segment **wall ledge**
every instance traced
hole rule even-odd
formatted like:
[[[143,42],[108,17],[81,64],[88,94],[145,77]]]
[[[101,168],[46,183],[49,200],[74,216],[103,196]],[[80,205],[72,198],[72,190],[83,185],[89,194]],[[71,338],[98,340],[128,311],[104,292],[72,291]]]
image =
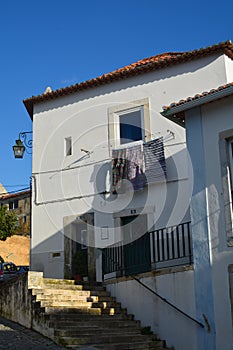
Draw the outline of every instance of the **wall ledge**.
[[[193,265],[187,265],[183,266],[173,267],[168,268],[164,268],[159,270],[155,270],[148,272],[140,274],[134,275],[139,279],[141,279],[146,278],[159,276],[167,274],[171,274],[180,273],[188,271],[192,271],[194,270]],[[125,276],[121,277],[116,277],[108,279],[102,282],[106,285],[113,284],[134,280],[134,278],[130,276]]]

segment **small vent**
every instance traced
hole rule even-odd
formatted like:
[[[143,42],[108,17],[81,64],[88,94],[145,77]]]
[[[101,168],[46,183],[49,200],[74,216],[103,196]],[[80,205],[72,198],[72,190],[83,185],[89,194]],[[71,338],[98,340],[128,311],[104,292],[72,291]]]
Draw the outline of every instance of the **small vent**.
[[[55,258],[60,257],[61,253],[60,255],[60,252],[54,252],[56,253],[52,253],[52,257]]]

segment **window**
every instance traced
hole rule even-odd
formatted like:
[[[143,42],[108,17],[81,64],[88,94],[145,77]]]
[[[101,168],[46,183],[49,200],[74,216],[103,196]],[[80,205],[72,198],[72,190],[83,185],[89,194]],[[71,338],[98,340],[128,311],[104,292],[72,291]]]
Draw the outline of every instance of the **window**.
[[[232,129],[219,133],[219,139],[220,161],[221,170],[222,188],[222,195],[224,210],[227,241],[228,246],[233,246],[233,129]]]
[[[144,140],[145,133],[144,130],[143,113],[143,109],[142,107],[137,109],[131,110],[127,110],[123,112],[119,113],[119,129],[118,129],[120,134],[119,136],[120,144],[123,144],[131,142],[140,140]]]
[[[228,142],[228,154],[229,168],[229,172],[231,192],[231,202],[233,202],[233,139],[229,139]]]
[[[149,103],[148,97],[144,99],[139,100],[125,104],[120,105],[109,108],[108,112],[109,122],[109,140],[111,148],[115,148],[121,145],[141,140],[146,141],[151,140],[150,126]]]
[[[101,240],[105,240],[109,239],[109,230],[108,226],[103,226],[105,227],[101,227]]]
[[[229,292],[231,305],[232,321],[233,323],[233,266],[232,264],[228,266],[229,282]]]
[[[87,231],[88,230],[85,229],[81,230],[81,249],[84,250],[82,249],[87,249]]]
[[[72,155],[72,139],[71,137],[67,137],[66,139],[65,137],[65,156],[69,156]]]
[[[14,200],[14,201],[9,202],[9,210],[17,209],[18,207],[18,200]]]

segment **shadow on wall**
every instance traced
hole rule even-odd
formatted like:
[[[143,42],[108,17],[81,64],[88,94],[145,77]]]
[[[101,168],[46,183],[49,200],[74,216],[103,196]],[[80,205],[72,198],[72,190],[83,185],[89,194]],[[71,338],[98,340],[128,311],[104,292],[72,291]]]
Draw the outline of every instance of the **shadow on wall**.
[[[64,264],[64,254],[63,250],[64,240],[64,236],[62,232],[58,232],[53,235],[49,237],[31,249],[31,259],[30,270],[34,271],[44,272],[44,277],[63,278]]]
[[[185,148],[173,155],[166,158],[168,177],[170,184],[163,182],[163,186],[167,187],[163,199],[164,203],[160,212],[158,214],[158,206],[160,204],[154,194],[160,195],[159,188],[161,187],[161,183],[145,187],[144,191],[138,191],[132,192],[132,196],[125,195],[125,202],[121,200],[120,196],[113,195],[109,183],[111,176],[111,163],[98,164],[94,165],[92,174],[90,178],[90,182],[94,183],[94,190],[96,194],[90,204],[90,212],[84,213],[77,212],[77,215],[71,214],[68,221],[64,221],[64,229],[65,235],[61,230],[31,249],[31,269],[37,271],[43,272],[45,277],[68,278],[73,277],[74,273],[72,266],[73,255],[80,250],[85,250],[84,246],[88,246],[88,265],[94,267],[95,251],[94,253],[95,242],[94,233],[96,222],[94,223],[94,212],[98,217],[99,223],[105,227],[105,222],[112,222],[112,229],[114,229],[114,221],[109,219],[113,213],[117,213],[125,209],[139,208],[143,208],[149,205],[157,207],[156,217],[153,225],[158,228],[165,227],[173,220],[175,216],[179,218],[180,222],[172,222],[172,224],[178,224],[183,220],[185,216],[189,217],[189,213],[190,185],[187,179],[187,167],[178,168],[180,164],[185,163],[184,160],[187,156]],[[173,181],[179,177],[184,181]],[[150,194],[150,202],[147,201]],[[101,231],[101,227],[97,227],[98,230]],[[84,227],[88,222],[88,227]],[[78,202],[76,207],[78,210]],[[109,242],[105,241],[105,244]]]
[[[117,195],[112,193],[112,187],[110,183],[111,179],[111,163],[106,163],[102,165],[94,165],[94,169],[91,176],[90,181],[94,183],[94,187],[95,191],[98,195],[94,197],[92,204],[92,209],[100,214],[107,215],[120,212],[125,209],[144,208],[148,206],[156,206],[156,220],[153,225],[157,228],[163,228],[169,225],[179,224],[182,220],[189,221],[190,217],[189,208],[190,210],[190,201],[192,193],[192,167],[188,159],[187,149],[181,144],[175,154],[169,155],[169,147],[166,153],[167,182],[159,182],[145,186],[143,190],[129,192],[126,196]],[[163,201],[161,211],[159,208]],[[157,197],[163,195],[162,199]],[[189,172],[191,175],[189,178]]]
[[[81,279],[88,276],[93,279],[92,276],[91,266],[94,262],[93,247],[86,247],[87,239],[90,239],[90,234],[87,235],[88,226],[90,226],[92,231],[92,225],[87,225],[84,214],[82,217],[77,220],[77,216],[68,217],[70,222],[64,228],[64,232],[58,232],[46,239],[31,250],[31,262],[30,269],[33,271],[43,272],[45,278],[76,279],[78,274]],[[91,214],[87,213],[86,215],[92,216]],[[60,246],[60,249],[54,249]],[[89,260],[92,256],[92,261]],[[87,268],[89,263],[89,269]]]

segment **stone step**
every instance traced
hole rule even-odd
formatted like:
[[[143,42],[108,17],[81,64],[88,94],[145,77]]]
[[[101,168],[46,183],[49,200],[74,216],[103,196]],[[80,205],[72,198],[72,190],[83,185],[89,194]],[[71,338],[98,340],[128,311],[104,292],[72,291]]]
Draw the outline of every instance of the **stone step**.
[[[102,282],[90,281],[75,281],[75,285],[81,285],[86,288],[91,287],[89,286],[94,287],[103,287],[103,283]]]
[[[113,328],[103,327],[101,328],[97,326],[97,327],[91,325],[88,327],[73,327],[62,329],[56,328],[54,332],[54,335],[60,337],[70,337],[74,338],[79,337],[93,337],[93,335],[100,337],[103,336],[107,335],[112,336],[114,333],[114,337],[115,335],[119,335],[121,336],[125,334],[130,336],[141,335],[140,328],[137,328],[133,325],[126,327],[118,327],[114,329]]]
[[[50,299],[52,300],[44,300],[40,301],[40,304],[42,308],[45,307],[59,307],[66,308],[64,307],[71,308],[69,307],[76,308],[91,308],[93,307],[93,303],[91,302],[82,301],[72,300],[56,300]]]
[[[41,289],[32,289],[32,295],[43,295],[41,294],[50,295],[76,295],[89,297],[92,296],[105,297],[109,297],[112,295],[108,292],[103,290],[99,291],[82,290],[78,289],[74,286],[76,288],[69,289],[65,289],[57,288],[59,289],[47,288],[48,287]]]
[[[121,307],[121,304],[116,301],[101,283],[79,282],[77,283],[71,280],[44,279],[43,288],[32,290],[35,308],[40,308],[38,313],[42,318],[42,322],[46,322],[46,326],[52,330],[53,338],[55,342],[68,348],[80,349],[84,346],[90,346],[97,349],[110,350],[165,350],[165,346],[164,342],[157,340],[155,335],[143,334],[140,322],[134,320],[134,315],[128,315],[126,309]]]
[[[82,286],[82,290],[99,291],[106,291],[106,287],[103,286],[102,283],[97,283],[99,282],[93,283],[92,284],[88,282],[84,283],[86,282],[77,283],[76,281],[75,285],[80,287],[81,286]]]
[[[105,344],[95,344],[91,345],[90,349],[108,350],[175,350],[173,349],[169,349],[154,343],[155,342],[147,343],[143,342],[140,342],[131,344],[127,343],[123,343]],[[71,349],[83,349],[83,345],[78,346],[76,345],[67,345],[66,348]],[[87,348],[84,349],[89,349],[89,345]]]
[[[120,310],[121,308],[121,304],[117,302],[113,301],[105,302],[90,302],[79,300],[57,300],[52,299],[48,300],[44,300],[40,301],[41,308],[46,307],[61,307],[66,308],[64,307],[71,308],[69,307],[76,308],[100,308],[104,310],[112,309],[115,310]]]
[[[52,284],[59,285],[74,285],[75,283],[75,281],[74,280],[62,279],[45,278],[44,278],[43,279],[44,284],[48,285]]]
[[[90,349],[109,350],[172,350],[164,347],[164,343],[160,341],[151,341],[147,342],[143,341],[144,342],[130,343],[121,343],[101,344],[92,344]],[[66,345],[66,348],[71,349],[79,349],[79,348],[83,349],[83,345]]]
[[[78,319],[76,318],[72,320],[68,319],[64,321],[65,320],[50,320],[48,324],[50,328],[51,327],[58,329],[65,329],[67,328],[71,330],[82,328],[80,329],[87,328],[111,329],[118,328],[128,328],[133,327],[137,329],[141,329],[140,321],[136,321],[124,319],[111,319],[111,322],[109,322],[109,318],[104,318],[98,317],[95,319],[88,319],[86,320],[82,318],[82,317]]]
[[[58,288],[49,288],[49,286],[44,287],[46,288],[38,289],[32,289],[32,295],[44,295],[42,294],[50,295],[54,295],[52,296],[59,295],[76,295],[89,297],[91,294],[91,292],[89,291],[84,291],[76,288],[76,286],[72,286],[72,288],[66,288],[62,289],[61,286]]]
[[[90,302],[98,303],[105,302],[116,302],[116,298],[109,296],[88,296],[76,294],[69,293],[69,294],[64,293],[62,294],[54,294],[54,296],[51,292],[50,294],[44,293],[38,293],[40,294],[36,294],[36,301],[50,301],[52,300],[57,302],[70,301]]]
[[[96,285],[91,285],[88,287],[87,285],[83,286],[83,285],[69,284],[55,283],[49,282],[45,282],[43,288],[45,289],[49,288],[50,289],[73,290],[93,291],[106,291],[105,287],[99,285],[95,286]]]
[[[51,285],[53,286],[56,285],[70,286],[75,285],[80,289],[87,290],[92,290],[96,288],[96,290],[100,290],[105,289],[101,282],[83,282],[85,281],[79,282],[75,282],[74,280],[58,279],[48,278],[44,278],[43,281],[44,285],[48,286]]]
[[[61,311],[50,313],[46,313],[44,316],[45,319],[50,321],[53,322],[62,322],[60,321],[66,322],[70,321],[71,322],[106,322],[110,323],[114,321],[118,321],[120,320],[137,322],[139,322],[134,320],[134,316],[131,314],[123,313],[112,315],[103,314],[103,315],[92,314],[73,312],[72,313],[73,309],[69,309],[64,312],[59,312]],[[76,308],[75,311],[77,311]]]
[[[96,308],[81,307],[75,308],[72,306],[68,307],[68,306],[63,307],[60,305],[58,306],[48,306],[44,307],[44,309],[45,313],[49,314],[53,314],[66,313],[89,314],[96,315],[110,315],[123,314],[127,314],[127,310],[126,309],[116,308],[105,308],[107,309],[100,308],[94,307]]]
[[[153,336],[147,336],[139,334],[132,333],[128,332],[130,333],[122,334],[110,334],[112,335],[106,334],[108,335],[100,334],[76,337],[68,336],[55,336],[55,341],[59,344],[64,346],[71,345],[91,345],[96,344],[94,345],[101,344],[121,343],[130,344],[140,342],[148,343],[153,342],[151,341],[157,342],[158,345],[163,344],[159,341],[156,341],[155,337]]]
[[[40,295],[36,295],[36,301],[45,301],[50,302],[54,301],[58,302],[69,301],[74,301],[78,302],[83,303],[88,301],[91,302],[95,300],[98,300],[98,298],[92,299],[92,300],[85,296],[81,296],[63,295],[55,295],[39,294]]]
[[[75,290],[75,291],[77,290],[82,291],[83,289],[84,288],[80,285],[77,285],[73,284],[75,285],[60,284],[44,283],[43,289],[50,289],[50,290],[52,289],[57,290],[55,289],[66,290]]]
[[[92,295],[102,297],[108,296],[111,296],[111,293],[105,290],[96,290],[92,289],[94,290],[90,290],[90,296],[94,296]]]
[[[118,302],[113,300],[114,301],[104,301],[92,302],[92,308],[94,308],[94,307],[106,309],[107,308],[119,308],[120,310],[121,306],[121,303]]]

